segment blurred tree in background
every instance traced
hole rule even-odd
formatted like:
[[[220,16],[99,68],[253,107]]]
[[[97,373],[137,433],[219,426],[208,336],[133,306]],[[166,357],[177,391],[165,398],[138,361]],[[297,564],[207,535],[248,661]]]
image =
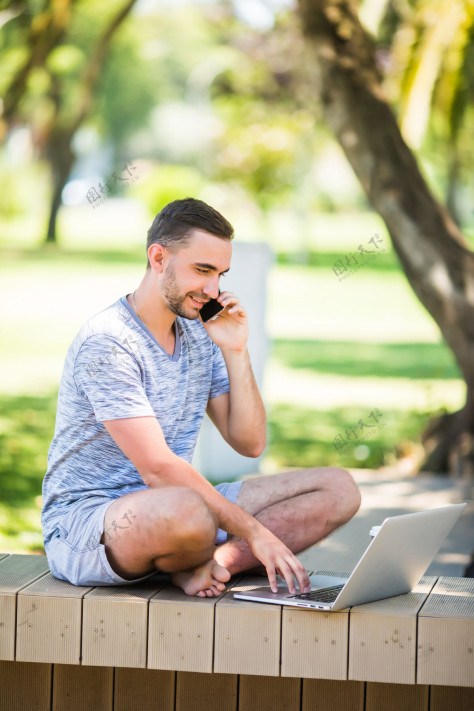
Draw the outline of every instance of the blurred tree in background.
[[[143,82],[144,63],[140,65],[135,43],[123,35],[115,44],[115,60],[108,72],[106,59],[115,36],[131,12],[136,0],[103,4],[81,3],[71,0],[54,0],[44,3],[32,1],[25,3],[13,4],[11,8],[3,11],[4,35],[2,50],[2,79],[3,110],[0,132],[4,135],[23,123],[30,127],[36,156],[49,162],[52,179],[52,199],[46,235],[46,241],[56,242],[56,218],[62,199],[62,192],[71,173],[76,157],[73,142],[78,130],[94,112],[104,131],[118,146],[125,136],[137,128],[154,103],[150,83]],[[96,101],[99,91],[103,101]],[[125,52],[126,61],[120,61]]]

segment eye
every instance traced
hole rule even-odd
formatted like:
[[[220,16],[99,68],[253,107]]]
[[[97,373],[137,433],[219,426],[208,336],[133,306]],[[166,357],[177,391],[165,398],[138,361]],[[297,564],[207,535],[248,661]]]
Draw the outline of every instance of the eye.
[[[209,270],[200,268],[196,268],[196,271],[201,274],[208,274]]]

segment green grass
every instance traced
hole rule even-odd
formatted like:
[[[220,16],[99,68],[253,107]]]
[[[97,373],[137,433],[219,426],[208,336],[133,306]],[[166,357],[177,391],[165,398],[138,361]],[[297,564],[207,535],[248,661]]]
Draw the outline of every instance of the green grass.
[[[0,550],[25,551],[42,551],[42,541],[40,515],[42,478],[46,469],[47,453],[54,429],[54,423],[57,394],[52,392],[49,396],[0,396],[0,492]]]
[[[436,379],[447,380],[460,379],[460,373],[452,353],[444,343],[371,343],[293,339],[276,339],[273,344],[273,359],[278,363],[288,368],[321,373],[328,373],[350,377],[367,377],[412,378],[416,380]]]
[[[391,251],[387,251],[376,254],[369,263],[367,255],[360,256],[357,249],[353,249],[344,253],[331,251],[323,251],[317,252],[313,250],[300,254],[280,252],[277,256],[277,263],[283,265],[291,265],[300,264],[307,267],[316,267],[338,271],[337,267],[342,257],[342,267],[350,268],[355,266],[355,258],[360,268],[366,268],[370,264],[375,267],[378,271],[388,271],[399,270],[398,260],[395,254]],[[350,260],[347,265],[346,256]]]
[[[408,443],[416,442],[419,438],[419,434],[429,420],[429,415],[415,412],[384,412],[378,428],[370,414],[374,411],[368,408],[364,410],[357,406],[330,409],[322,412],[309,407],[278,403],[271,408],[269,422],[271,444],[268,456],[276,466],[299,467],[330,466],[361,467],[374,469],[392,464],[409,448]],[[358,424],[362,418],[363,428]],[[370,425],[374,430],[365,428]]]

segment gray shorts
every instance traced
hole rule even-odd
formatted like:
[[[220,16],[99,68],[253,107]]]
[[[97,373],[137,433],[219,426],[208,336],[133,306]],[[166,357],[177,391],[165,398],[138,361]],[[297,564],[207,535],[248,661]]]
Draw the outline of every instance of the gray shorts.
[[[102,586],[131,584],[150,577],[153,573],[134,580],[127,580],[118,575],[111,567],[105,552],[105,547],[100,541],[104,528],[104,520],[107,509],[114,500],[109,497],[99,497],[95,496],[72,505],[70,511],[61,518],[55,535],[44,545],[50,570],[55,577],[66,580],[74,585],[91,586]],[[243,481],[218,484],[215,488],[230,501],[235,503]],[[220,545],[227,540],[227,533],[218,528],[216,544]]]

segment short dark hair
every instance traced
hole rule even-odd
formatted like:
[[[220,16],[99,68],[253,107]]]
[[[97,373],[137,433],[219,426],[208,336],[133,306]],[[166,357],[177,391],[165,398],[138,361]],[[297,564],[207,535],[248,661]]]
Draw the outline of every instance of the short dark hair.
[[[194,229],[201,229],[223,239],[230,240],[234,237],[234,230],[231,224],[216,210],[203,201],[188,197],[184,199],[176,200],[166,205],[156,216],[148,232],[147,241],[147,251],[152,244],[159,243],[171,251],[183,246],[189,241],[190,232]],[[147,268],[151,267],[147,258]]]

